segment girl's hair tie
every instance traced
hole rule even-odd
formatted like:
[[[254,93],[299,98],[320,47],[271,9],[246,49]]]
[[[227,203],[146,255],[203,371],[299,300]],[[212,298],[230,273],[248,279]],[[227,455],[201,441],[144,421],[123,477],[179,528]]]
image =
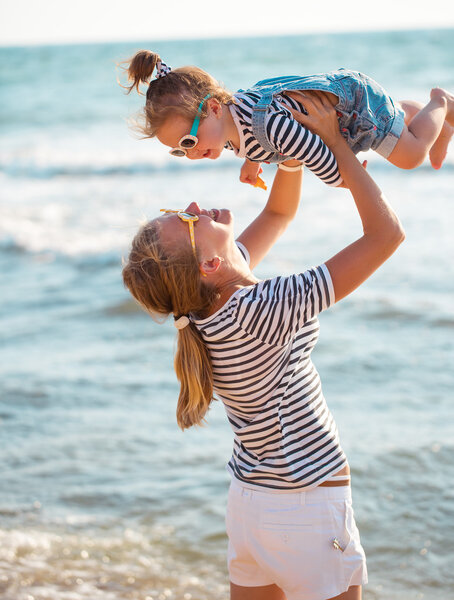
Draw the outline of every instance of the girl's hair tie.
[[[179,330],[183,329],[184,328],[188,325],[189,325],[190,321],[187,315],[183,315],[179,317],[174,317],[174,326]]]
[[[157,72],[156,73],[156,78],[160,78],[166,76],[171,70],[171,68],[161,61],[158,61],[156,65]]]

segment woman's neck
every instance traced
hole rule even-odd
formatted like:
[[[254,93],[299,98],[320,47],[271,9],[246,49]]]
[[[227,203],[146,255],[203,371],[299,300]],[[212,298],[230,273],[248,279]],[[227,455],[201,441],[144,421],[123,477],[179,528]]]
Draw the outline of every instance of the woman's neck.
[[[207,317],[213,314],[223,307],[234,293],[240,289],[256,284],[259,280],[253,275],[251,271],[246,272],[248,273],[235,273],[230,277],[228,276],[223,279],[222,283],[217,283],[218,294],[217,298],[208,311]]]

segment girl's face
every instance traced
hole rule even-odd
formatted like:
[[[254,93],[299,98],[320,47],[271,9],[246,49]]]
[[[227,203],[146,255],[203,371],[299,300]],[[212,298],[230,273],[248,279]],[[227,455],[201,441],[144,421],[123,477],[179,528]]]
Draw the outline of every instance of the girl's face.
[[[225,120],[223,117],[223,107],[216,101],[212,102],[208,101],[208,116],[201,121],[196,135],[198,139],[198,144],[193,148],[186,151],[186,157],[192,160],[196,160],[204,158],[215,159],[219,157],[223,150],[228,138],[225,128]],[[192,122],[181,115],[175,115],[168,118],[159,129],[156,136],[161,143],[171,148],[177,148],[182,137],[190,133]]]
[[[230,245],[234,244],[233,225],[233,214],[227,209],[201,209],[197,203],[193,202],[184,210],[199,216],[198,220],[194,224],[194,232],[195,244],[199,257],[203,260],[218,256],[224,257],[228,254]],[[161,226],[159,235],[166,245],[174,248],[182,244],[190,244],[190,236],[188,223],[184,222],[174,213],[167,213],[158,218]]]

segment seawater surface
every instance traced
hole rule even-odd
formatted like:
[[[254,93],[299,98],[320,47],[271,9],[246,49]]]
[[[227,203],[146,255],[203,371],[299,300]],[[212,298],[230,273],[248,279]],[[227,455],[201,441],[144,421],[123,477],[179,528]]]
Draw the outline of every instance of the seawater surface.
[[[226,600],[228,596],[224,518],[232,435],[221,405],[214,403],[206,427],[181,433],[174,420],[178,385],[172,369],[175,331],[171,323],[157,324],[134,305],[121,283],[121,261],[141,219],[155,216],[161,207],[180,208],[192,201],[233,210],[239,232],[261,208],[267,194],[238,182],[241,161],[228,154],[217,161],[195,162],[173,159],[155,141],[134,138],[126,121],[141,107],[143,97],[125,96],[117,84],[115,64],[142,47],[158,50],[169,65],[197,64],[234,90],[273,75],[312,73],[342,67],[361,70],[378,80],[394,97],[427,101],[431,86],[439,85],[454,90],[454,34],[453,30],[172,42],[1,49],[0,180],[1,355],[0,371],[0,597],[5,600]],[[359,290],[321,316],[321,339],[313,355],[352,467],[356,516],[368,558],[370,581],[363,594],[366,600],[449,599],[454,588],[452,561],[454,554],[454,424],[453,198],[454,154],[451,148],[444,167],[436,173],[428,163],[413,172],[400,171],[373,153],[367,156],[371,172],[402,219],[408,238],[396,254]],[[322,262],[362,233],[349,192],[328,188],[307,172],[301,206],[294,223],[256,272],[261,278],[297,271]],[[275,168],[266,165],[263,176],[270,185]]]

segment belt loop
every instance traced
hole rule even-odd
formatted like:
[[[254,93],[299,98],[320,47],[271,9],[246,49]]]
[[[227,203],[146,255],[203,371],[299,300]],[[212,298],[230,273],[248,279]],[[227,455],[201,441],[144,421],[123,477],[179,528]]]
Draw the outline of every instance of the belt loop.
[[[306,492],[300,492],[300,503],[303,507],[306,503]]]

